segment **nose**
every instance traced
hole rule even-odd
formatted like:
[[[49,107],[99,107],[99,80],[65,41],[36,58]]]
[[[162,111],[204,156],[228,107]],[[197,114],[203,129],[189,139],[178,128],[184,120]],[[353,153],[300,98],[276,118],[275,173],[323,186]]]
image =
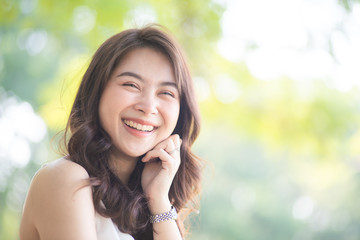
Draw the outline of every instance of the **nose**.
[[[158,112],[158,102],[156,98],[156,97],[149,93],[145,94],[142,94],[139,98],[136,104],[135,105],[135,109],[147,115],[157,114]]]

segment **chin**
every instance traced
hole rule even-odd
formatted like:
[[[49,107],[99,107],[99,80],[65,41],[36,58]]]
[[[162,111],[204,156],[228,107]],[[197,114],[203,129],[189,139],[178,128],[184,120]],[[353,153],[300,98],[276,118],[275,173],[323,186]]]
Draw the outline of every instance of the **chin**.
[[[125,155],[130,156],[128,157],[136,158],[140,157],[144,155],[154,147],[144,148],[139,149],[139,147],[134,147],[136,148],[128,149],[126,150],[128,151],[124,151]]]

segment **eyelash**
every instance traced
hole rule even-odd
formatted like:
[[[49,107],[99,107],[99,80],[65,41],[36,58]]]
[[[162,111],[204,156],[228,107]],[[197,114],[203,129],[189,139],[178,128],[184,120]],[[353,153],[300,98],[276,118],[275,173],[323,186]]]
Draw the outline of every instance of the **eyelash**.
[[[168,91],[164,91],[166,92],[162,92],[162,94],[167,95],[168,95],[174,98],[175,97],[174,94]]]
[[[135,84],[131,83],[126,83],[124,84],[123,85],[123,86],[127,86],[132,87],[138,89],[138,88]]]
[[[136,84],[130,83],[124,83],[123,86],[126,86],[134,88],[139,89]],[[171,97],[175,98],[175,96],[172,92],[168,91],[165,91],[160,93],[164,95],[169,95]]]

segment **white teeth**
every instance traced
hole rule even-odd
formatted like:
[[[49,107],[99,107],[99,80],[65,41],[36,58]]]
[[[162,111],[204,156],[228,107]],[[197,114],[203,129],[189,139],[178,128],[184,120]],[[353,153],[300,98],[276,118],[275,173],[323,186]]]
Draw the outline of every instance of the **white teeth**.
[[[129,120],[124,120],[124,123],[128,126],[132,128],[136,129],[140,131],[152,131],[154,128],[154,126],[148,125],[144,125],[137,123],[134,122]]]

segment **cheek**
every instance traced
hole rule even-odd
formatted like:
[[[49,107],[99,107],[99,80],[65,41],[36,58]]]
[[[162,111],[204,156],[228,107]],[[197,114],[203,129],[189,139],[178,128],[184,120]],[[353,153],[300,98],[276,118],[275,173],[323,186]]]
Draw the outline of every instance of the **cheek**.
[[[108,110],[106,108],[102,107],[100,107],[98,112],[99,114],[100,126],[109,134],[110,134],[109,130],[111,129],[111,118],[108,113]]]
[[[107,98],[107,96],[104,97],[106,98],[101,99],[98,112],[99,114],[100,123],[104,130],[111,134],[107,131],[111,130],[116,122],[117,118],[117,114],[118,114],[116,110],[120,107],[118,103],[111,98]]]
[[[180,111],[179,106],[175,106],[177,107],[169,108],[171,109],[168,114],[169,122],[171,124],[172,132],[175,129],[177,122],[179,118],[179,113]]]
[[[170,133],[175,129],[179,116],[179,105],[175,104],[164,104],[161,109],[162,110],[161,113],[163,120],[166,126],[167,131],[171,132]]]

